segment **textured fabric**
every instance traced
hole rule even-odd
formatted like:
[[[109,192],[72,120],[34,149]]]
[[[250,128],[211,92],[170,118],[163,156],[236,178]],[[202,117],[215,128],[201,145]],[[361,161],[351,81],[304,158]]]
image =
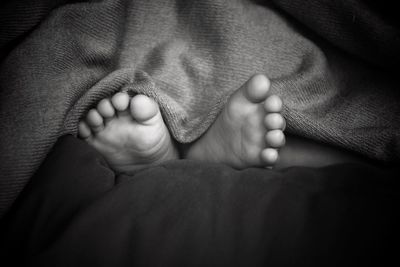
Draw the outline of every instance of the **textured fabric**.
[[[397,71],[396,68],[400,59],[400,44],[399,23],[395,12],[396,8],[395,3],[375,1],[376,0],[307,0],[301,1],[297,0],[293,1],[289,0],[272,0],[279,8],[289,14],[317,34],[336,46],[359,58],[390,71]],[[311,16],[307,16],[307,14],[315,14]]]
[[[46,15],[55,7],[67,2],[69,0],[8,0],[0,2],[0,61],[8,54],[10,50],[18,44],[28,32],[35,28]]]
[[[67,135],[60,139],[22,194],[0,225],[0,256],[3,266],[348,266],[371,265],[378,266],[395,265],[399,261],[396,244],[398,240],[399,181],[395,175],[395,170],[384,170],[364,165],[345,164],[317,169],[297,167],[281,171],[274,171],[256,168],[239,171],[220,164],[202,164],[194,161],[176,160],[142,170],[131,176],[115,176],[97,152],[82,141]]]
[[[120,90],[142,93],[154,97],[161,107],[166,122],[174,138],[180,142],[190,142],[199,137],[212,123],[229,95],[246,81],[253,73],[264,73],[272,79],[272,92],[282,96],[286,104],[285,112],[289,132],[346,148],[378,160],[399,161],[399,97],[397,77],[355,58],[320,38],[302,30],[299,21],[313,17],[324,16],[314,4],[311,14],[297,14],[297,20],[291,20],[266,4],[249,1],[226,1],[222,0],[196,1],[148,1],[108,0],[66,4],[52,11],[4,60],[0,68],[0,186],[0,214],[6,210],[24,186],[59,136],[66,133],[76,134],[78,119],[102,98]],[[341,36],[342,28],[333,25],[327,28]]]

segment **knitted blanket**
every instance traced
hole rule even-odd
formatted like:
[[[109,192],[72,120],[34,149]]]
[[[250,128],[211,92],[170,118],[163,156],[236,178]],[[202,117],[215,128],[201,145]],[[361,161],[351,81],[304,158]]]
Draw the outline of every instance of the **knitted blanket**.
[[[400,112],[397,76],[393,75],[393,66],[399,59],[399,35],[394,26],[385,22],[373,13],[364,12],[364,6],[356,1],[337,1],[333,4],[315,1],[275,1],[276,5],[242,0],[206,0],[202,1],[166,0],[107,0],[103,1],[75,1],[52,10],[4,59],[0,69],[0,215],[4,213],[28,181],[59,136],[67,133],[76,134],[78,120],[101,99],[121,90],[149,95],[158,102],[173,137],[179,142],[191,142],[205,132],[215,119],[228,97],[254,73],[263,73],[272,79],[272,91],[284,99],[289,132],[345,148],[381,161],[398,161],[400,157],[399,117]],[[349,8],[354,11],[343,13],[338,21],[333,5],[339,10]]]

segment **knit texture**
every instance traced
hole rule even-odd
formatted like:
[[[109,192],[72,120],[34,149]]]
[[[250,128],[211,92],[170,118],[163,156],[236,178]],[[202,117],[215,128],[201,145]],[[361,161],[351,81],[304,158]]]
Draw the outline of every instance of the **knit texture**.
[[[158,102],[173,137],[180,142],[191,142],[206,131],[220,111],[228,97],[254,73],[263,73],[272,79],[272,92],[284,98],[288,132],[345,148],[378,160],[387,161],[400,161],[399,119],[400,109],[397,77],[375,62],[383,62],[375,55],[370,58],[361,50],[351,51],[361,43],[370,51],[369,40],[357,39],[357,26],[342,35],[343,24],[335,22],[336,17],[318,13],[324,6],[318,8],[315,0],[310,14],[299,12],[300,1],[276,1],[276,6],[249,1],[231,0],[177,1],[137,0],[106,0],[66,4],[51,11],[3,61],[0,69],[0,215],[5,212],[26,184],[59,136],[67,133],[76,134],[79,119],[101,99],[121,90],[149,95]],[[400,43],[396,29],[366,16],[358,25],[373,25],[385,33],[391,47]],[[399,62],[399,51],[385,50],[376,53],[390,53],[392,61]],[[311,17],[318,17],[317,24],[308,23]],[[379,39],[382,32],[369,32]],[[325,24],[329,37],[323,36]],[[309,31],[316,25],[315,35]],[[338,40],[342,36],[352,37]]]
[[[40,23],[50,11],[56,7],[68,2],[68,0],[5,0],[0,3],[0,60],[4,58],[7,53],[15,46],[31,31]]]

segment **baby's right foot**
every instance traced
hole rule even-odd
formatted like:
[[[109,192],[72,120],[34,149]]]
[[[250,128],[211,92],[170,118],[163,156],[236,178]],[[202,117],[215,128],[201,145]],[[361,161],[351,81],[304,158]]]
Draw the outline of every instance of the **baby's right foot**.
[[[186,158],[197,160],[224,163],[236,168],[259,167],[269,167],[275,165],[278,160],[278,149],[282,147],[285,143],[285,137],[283,133],[285,125],[285,120],[281,114],[282,108],[282,101],[278,96],[274,95],[269,96],[270,82],[266,76],[260,75],[255,75],[251,78],[231,96],[224,108],[208,131],[194,143],[183,149]]]
[[[90,110],[85,119],[79,123],[78,135],[85,140],[102,154],[114,170],[121,172],[130,172],[147,165],[159,163],[168,160],[178,158],[178,153],[174,145],[167,128],[164,122],[157,104],[154,100],[144,95],[136,95],[131,100],[127,93],[119,92],[110,99],[105,99],[101,100],[95,109]]]

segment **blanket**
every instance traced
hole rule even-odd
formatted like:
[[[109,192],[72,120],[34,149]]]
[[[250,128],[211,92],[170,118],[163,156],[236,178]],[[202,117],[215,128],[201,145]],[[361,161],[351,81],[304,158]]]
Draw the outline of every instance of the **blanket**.
[[[363,6],[354,6],[359,9],[353,19],[353,12],[344,13],[346,22],[354,22],[344,36],[351,36],[338,42],[330,41],[341,34],[347,23],[330,23],[324,2],[309,1],[311,14],[302,12],[297,1],[276,1],[276,6],[267,1],[221,0],[190,1],[176,0],[160,1],[156,0],[106,0],[102,1],[73,1],[55,8],[26,35],[0,64],[0,214],[4,213],[28,181],[59,136],[67,133],[76,134],[78,120],[101,99],[121,90],[149,95],[158,102],[172,136],[180,143],[191,142],[203,134],[213,122],[229,96],[254,73],[263,73],[272,79],[272,92],[281,96],[285,102],[285,114],[288,124],[288,132],[339,146],[381,161],[398,161],[400,157],[399,118],[400,110],[397,77],[381,65],[373,64],[381,54],[390,54],[386,57],[398,63],[399,50],[386,49],[385,43],[398,48],[398,32],[394,26],[376,18],[374,12],[363,16]],[[309,17],[319,16],[318,32],[309,31],[316,25],[309,22]],[[383,36],[388,40],[375,48],[382,33],[390,33]],[[354,49],[354,38],[366,49]],[[375,38],[371,41],[363,39],[365,32]],[[359,39],[353,33],[363,27]],[[329,30],[328,38],[317,34]],[[355,3],[360,1],[339,1],[339,6],[347,2]],[[366,25],[377,25],[376,28],[363,28]],[[363,54],[372,49],[373,56]],[[358,52],[353,55],[349,47]]]
[[[115,175],[100,154],[83,141],[69,135],[60,138],[8,213],[0,223],[0,255],[2,266],[358,266],[362,265],[390,266],[399,263],[397,245],[398,240],[399,180],[396,176],[396,169],[382,169],[362,164],[343,164],[319,168],[295,167],[277,171],[258,168],[250,168],[238,171],[224,165],[184,160],[174,160],[141,170],[131,175]]]

